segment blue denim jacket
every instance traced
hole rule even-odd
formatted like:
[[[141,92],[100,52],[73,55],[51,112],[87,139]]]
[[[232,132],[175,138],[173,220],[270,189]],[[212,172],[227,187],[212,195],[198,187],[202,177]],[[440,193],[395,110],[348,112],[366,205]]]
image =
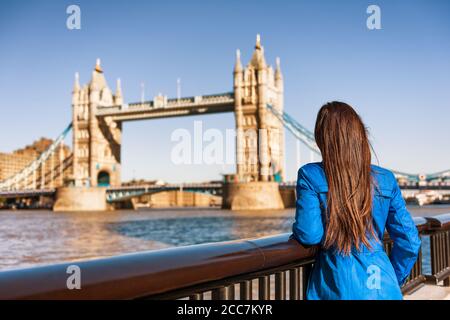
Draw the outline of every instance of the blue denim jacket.
[[[371,248],[363,246],[358,252],[355,247],[350,255],[345,256],[332,249],[320,249],[308,282],[307,299],[402,299],[400,287],[408,276],[417,258],[421,243],[417,229],[410,214],[407,210],[398,185],[394,176],[389,170],[372,165],[372,173],[376,185],[373,198],[373,208],[372,212],[375,231],[378,239],[370,238]],[[293,235],[302,245],[313,245],[320,244],[324,241],[326,228],[325,215],[328,186],[322,163],[309,163],[298,170],[296,211],[295,220],[293,227]],[[382,241],[385,228],[394,242],[389,258],[383,248]]]

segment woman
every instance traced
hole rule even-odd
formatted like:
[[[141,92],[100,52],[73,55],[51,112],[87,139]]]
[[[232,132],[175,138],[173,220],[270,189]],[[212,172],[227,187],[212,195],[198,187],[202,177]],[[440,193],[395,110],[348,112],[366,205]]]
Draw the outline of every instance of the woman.
[[[303,245],[321,245],[307,287],[307,299],[402,299],[401,286],[409,274],[417,258],[421,242],[416,227],[406,207],[394,175],[390,171],[371,164],[370,145],[364,124],[353,108],[343,102],[332,102],[323,106],[318,113],[315,128],[315,140],[321,152],[323,161],[319,163],[309,163],[298,170],[296,213],[293,235]],[[384,251],[382,241],[385,228],[389,234],[394,243],[389,259]]]

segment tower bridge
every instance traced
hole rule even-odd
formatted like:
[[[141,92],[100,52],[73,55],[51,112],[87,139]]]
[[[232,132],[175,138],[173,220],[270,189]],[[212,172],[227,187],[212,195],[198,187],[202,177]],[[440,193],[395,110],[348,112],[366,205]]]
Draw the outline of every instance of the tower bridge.
[[[103,70],[98,59],[89,83],[80,86],[77,72],[72,94],[72,122],[47,150],[18,173],[0,182],[0,197],[26,195],[50,194],[52,189],[57,199],[55,206],[61,210],[84,210],[105,208],[106,200],[120,199],[120,194],[129,196],[136,192],[150,192],[146,189],[126,190],[121,185],[121,139],[123,122],[151,119],[233,112],[235,117],[236,136],[236,174],[233,183],[225,183],[221,185],[225,207],[233,209],[259,209],[282,208],[284,205],[280,195],[278,182],[285,180],[285,150],[284,127],[313,152],[320,154],[312,133],[284,111],[284,81],[278,57],[274,68],[265,61],[264,50],[258,35],[251,60],[245,67],[242,63],[239,49],[236,54],[236,61],[233,72],[233,91],[222,93],[170,99],[162,95],[155,96],[153,100],[136,103],[124,103],[120,80],[117,80],[115,93],[108,86]],[[406,188],[425,188],[429,185],[442,190],[450,189],[450,170],[427,175],[415,175],[393,170],[400,184]],[[72,154],[64,156],[71,161],[59,160],[67,165],[58,177],[55,173],[54,167],[49,161],[60,148],[72,128]],[[248,135],[243,134],[251,130],[262,134]],[[199,186],[193,191],[200,191],[209,187]],[[43,172],[38,183],[36,172]],[[289,184],[283,184],[280,189],[289,189]]]

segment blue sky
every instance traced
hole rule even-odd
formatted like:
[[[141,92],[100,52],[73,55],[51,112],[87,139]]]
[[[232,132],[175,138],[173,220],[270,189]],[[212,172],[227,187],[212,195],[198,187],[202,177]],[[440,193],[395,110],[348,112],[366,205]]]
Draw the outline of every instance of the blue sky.
[[[325,102],[336,99],[348,102],[356,108],[369,128],[380,165],[407,172],[433,172],[450,168],[450,2],[445,0],[337,1],[235,1],[231,0],[197,1],[7,1],[0,2],[0,103],[1,125],[0,151],[8,152],[25,145],[42,136],[56,137],[71,120],[71,94],[74,73],[79,70],[81,82],[88,83],[96,58],[100,57],[109,84],[114,90],[116,77],[121,77],[125,102],[140,101],[140,82],[145,82],[147,100],[160,92],[172,97],[176,95],[176,78],[181,77],[183,95],[197,95],[230,91],[232,87],[232,73],[236,49],[241,48],[243,63],[247,63],[252,53],[256,34],[260,32],[268,63],[274,64],[276,56],[280,56],[285,80],[285,110],[308,128],[312,129],[318,109]],[[233,168],[211,165],[179,166],[170,163],[170,152],[174,144],[170,139],[171,132],[179,127],[193,130],[193,120],[204,120],[204,126],[223,130],[234,127],[233,114],[201,116],[125,123],[123,134],[123,179],[135,177],[173,181],[199,181],[219,178],[221,172],[230,172]],[[67,30],[66,25],[66,7],[75,3],[81,7],[81,30]],[[366,9],[371,3],[381,7],[381,30],[368,30],[366,26]],[[296,170],[295,141],[287,132],[287,177],[294,180]],[[309,161],[309,153],[302,147],[302,161]]]

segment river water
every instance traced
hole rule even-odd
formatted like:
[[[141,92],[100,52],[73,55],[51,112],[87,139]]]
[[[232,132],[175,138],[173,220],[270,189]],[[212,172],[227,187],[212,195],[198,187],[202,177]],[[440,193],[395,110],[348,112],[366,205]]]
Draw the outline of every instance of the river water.
[[[295,209],[289,209],[277,211],[239,212],[218,209],[182,208],[178,209],[151,209],[135,211],[128,210],[108,212],[84,213],[55,213],[43,210],[9,211],[0,211],[0,270],[96,258],[147,250],[152,250],[176,246],[258,237],[286,232],[290,232]],[[450,212],[450,205],[410,206],[409,210],[413,216],[430,216]]]

